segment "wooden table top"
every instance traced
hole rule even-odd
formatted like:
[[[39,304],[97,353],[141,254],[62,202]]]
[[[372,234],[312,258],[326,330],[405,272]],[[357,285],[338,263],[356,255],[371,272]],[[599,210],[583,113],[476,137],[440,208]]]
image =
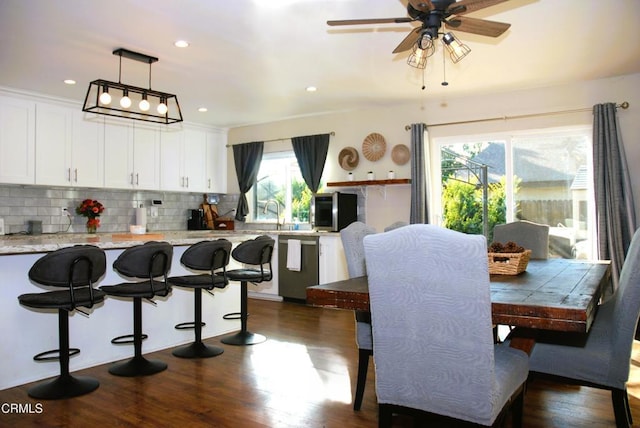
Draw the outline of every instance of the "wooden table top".
[[[589,262],[563,259],[550,259],[546,260],[530,260],[526,271],[518,275],[490,275],[493,323],[499,324],[538,329],[585,333],[591,327],[602,292],[609,283],[610,277],[610,263],[606,261]],[[351,279],[307,287],[307,303],[316,306],[369,311],[368,285],[366,276]]]

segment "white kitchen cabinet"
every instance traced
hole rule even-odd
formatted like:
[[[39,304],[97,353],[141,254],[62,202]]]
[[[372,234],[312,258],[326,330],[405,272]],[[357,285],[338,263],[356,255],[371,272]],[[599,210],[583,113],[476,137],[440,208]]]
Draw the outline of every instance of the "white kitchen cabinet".
[[[319,283],[322,284],[341,280],[348,279],[348,269],[340,235],[338,234],[330,234],[326,235],[320,235],[319,240],[320,249],[319,256]]]
[[[8,97],[0,96],[0,183],[29,184],[34,184],[35,180],[35,102],[31,101]]]
[[[36,149],[35,168],[36,166],[35,183],[43,185],[56,185],[90,187],[100,187],[104,186],[103,135],[103,121],[92,115],[87,115],[70,107],[41,103],[36,103],[35,145]]]
[[[104,127],[105,149],[104,163],[105,173],[105,187],[110,188],[158,190],[160,178],[160,130],[156,127],[147,127],[138,125],[131,122],[107,120]]]
[[[227,134],[223,131],[207,131],[206,180],[206,191],[213,193],[227,193]]]
[[[207,131],[190,129],[180,130],[169,130],[162,130],[161,137],[161,189],[171,191],[181,191],[198,192],[207,191],[206,170],[207,142]]]

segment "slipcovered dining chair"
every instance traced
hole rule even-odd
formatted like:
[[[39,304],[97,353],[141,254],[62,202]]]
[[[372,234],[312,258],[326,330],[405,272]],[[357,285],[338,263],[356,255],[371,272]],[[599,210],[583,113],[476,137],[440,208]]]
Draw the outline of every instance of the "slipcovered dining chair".
[[[353,406],[354,410],[360,410],[363,397],[368,369],[369,359],[372,354],[373,348],[370,315],[369,311],[355,311],[356,329],[356,343],[359,351],[358,370],[356,385],[356,391]],[[354,278],[366,275],[366,270],[364,254],[363,239],[365,236],[376,233],[375,229],[362,222],[356,221],[340,231],[341,239],[343,246],[348,269],[349,277]]]
[[[218,239],[210,241],[201,241],[190,246],[182,255],[180,261],[187,268],[200,273],[170,277],[168,280],[171,285],[193,289],[194,295],[194,321],[181,323],[174,327],[179,330],[193,328],[195,339],[193,343],[176,348],[171,352],[174,356],[185,358],[205,358],[212,357],[222,354],[224,350],[218,346],[206,344],[202,341],[202,328],[205,324],[202,320],[202,293],[203,289],[213,295],[213,288],[225,288],[228,283],[226,268],[229,262],[232,243],[225,239]]]
[[[531,259],[549,259],[549,225],[539,224],[524,220],[510,223],[495,225],[493,232],[493,241],[504,243],[512,241],[525,248],[531,250]]]
[[[597,314],[583,346],[572,346],[565,344],[545,343],[543,337],[537,340],[530,357],[530,367],[532,380],[541,375],[564,383],[577,384],[611,391],[617,428],[631,426],[632,421],[626,386],[630,371],[630,362],[634,337],[640,313],[640,228],[635,233],[627,253],[620,276],[619,286],[611,298],[599,306]]]
[[[376,390],[379,407],[379,427],[391,426],[393,412],[423,415],[434,421],[433,425],[461,421],[487,426],[501,424],[511,404],[513,427],[521,426],[524,388],[528,373],[528,358],[525,352],[492,342],[492,318],[486,239],[480,235],[468,235],[429,224],[414,224],[385,233],[365,236],[364,243],[371,309],[376,379]]]

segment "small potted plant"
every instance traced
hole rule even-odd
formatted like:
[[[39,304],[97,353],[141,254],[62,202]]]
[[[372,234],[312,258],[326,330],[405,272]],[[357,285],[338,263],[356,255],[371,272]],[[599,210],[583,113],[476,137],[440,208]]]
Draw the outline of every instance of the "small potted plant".
[[[84,199],[81,203],[76,209],[76,213],[85,217],[87,217],[86,228],[88,233],[95,233],[98,227],[100,227],[100,221],[99,217],[104,210],[104,207],[99,201],[90,199]]]

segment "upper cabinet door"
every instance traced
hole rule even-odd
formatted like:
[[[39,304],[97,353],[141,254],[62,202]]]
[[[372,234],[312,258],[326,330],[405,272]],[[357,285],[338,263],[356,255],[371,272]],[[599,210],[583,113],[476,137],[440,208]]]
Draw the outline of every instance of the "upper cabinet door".
[[[168,129],[161,132],[161,189],[169,191],[198,192],[207,192],[206,172],[207,156],[207,130],[193,129],[176,130]]]
[[[160,186],[160,130],[156,127],[147,128],[134,124],[134,168],[133,177],[134,187],[139,189],[154,190],[158,190]]]
[[[35,102],[7,97],[0,96],[0,183],[34,184],[35,179]]]
[[[183,168],[183,146],[184,138],[183,131],[162,130],[161,135],[160,149],[161,163],[161,177],[160,186],[162,190],[171,191],[184,191],[186,183]]]
[[[81,111],[68,107],[38,103],[36,109],[36,166],[35,183],[43,185],[56,185],[90,187],[102,187],[104,183],[103,121],[94,116],[86,117]]]
[[[84,113],[81,111],[74,111],[73,118],[73,134],[72,141],[71,184],[86,187],[97,187],[99,188],[104,186],[104,119],[93,114]]]
[[[206,174],[207,140],[207,131],[187,129],[184,132],[183,155],[183,174],[186,180],[186,190],[193,192],[207,192]]]
[[[105,144],[104,157],[104,165],[105,187],[109,188],[126,189],[132,189],[134,184],[133,161],[133,127],[132,123],[117,122],[108,118],[105,122],[104,135]]]
[[[37,103],[36,108],[36,168],[35,183],[43,185],[61,185],[68,186],[72,184],[71,158],[72,120],[72,112],[70,108],[41,103]]]
[[[207,191],[215,193],[227,193],[227,134],[223,131],[208,131],[207,134],[207,184]]]

